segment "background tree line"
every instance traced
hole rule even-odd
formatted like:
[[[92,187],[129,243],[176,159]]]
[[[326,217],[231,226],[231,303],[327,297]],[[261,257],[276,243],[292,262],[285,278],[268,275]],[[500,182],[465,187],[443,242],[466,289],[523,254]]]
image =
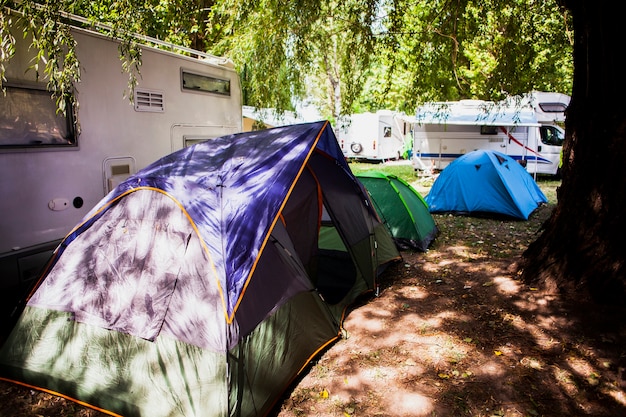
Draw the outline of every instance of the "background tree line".
[[[534,89],[570,93],[573,75],[571,18],[554,0],[475,1],[461,0],[412,1],[402,0],[330,0],[261,0],[257,1],[227,0],[123,0],[105,0],[13,1],[1,0],[2,5],[24,12],[21,20],[2,18],[2,62],[10,57],[11,41],[6,39],[8,25],[23,24],[25,29],[36,34],[36,46],[51,55],[46,70],[56,90],[69,88],[79,74],[73,55],[73,42],[57,23],[63,20],[62,12],[78,15],[93,21],[110,25],[113,35],[121,37],[133,32],[230,58],[241,76],[244,105],[292,110],[298,101],[307,100],[316,105],[323,116],[332,120],[341,114],[388,109],[413,113],[418,103],[431,100],[455,100],[463,98],[500,99],[509,94],[522,94]],[[131,77],[140,70],[140,58],[129,37],[127,47],[120,52]]]

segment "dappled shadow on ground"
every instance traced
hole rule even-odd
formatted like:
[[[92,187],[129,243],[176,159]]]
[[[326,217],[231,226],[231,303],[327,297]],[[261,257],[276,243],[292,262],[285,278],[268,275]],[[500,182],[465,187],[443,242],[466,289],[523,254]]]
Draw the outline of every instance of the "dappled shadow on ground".
[[[624,309],[597,308],[583,299],[543,293],[540,288],[530,288],[517,279],[514,264],[550,213],[550,206],[544,206],[532,215],[529,221],[513,221],[443,215],[434,215],[440,233],[428,253],[403,252],[403,261],[393,265],[382,275],[380,296],[365,298],[349,312],[344,325],[347,337],[334,344],[317,359],[287,393],[272,415],[276,417],[316,416],[384,416],[388,417],[411,416],[592,416],[597,417],[626,415],[626,330]],[[0,382],[0,416],[69,416],[92,417],[104,415],[55,396]]]
[[[626,357],[624,311],[598,307],[579,299],[543,293],[516,280],[514,264],[550,212],[550,207],[542,207],[529,222],[483,219],[445,215],[434,216],[442,234],[428,253],[403,252],[403,262],[395,265],[383,275],[381,296],[363,303],[349,313],[345,323],[349,337],[338,342],[315,363],[289,394],[277,413],[279,417],[310,416],[613,416],[626,414]]]

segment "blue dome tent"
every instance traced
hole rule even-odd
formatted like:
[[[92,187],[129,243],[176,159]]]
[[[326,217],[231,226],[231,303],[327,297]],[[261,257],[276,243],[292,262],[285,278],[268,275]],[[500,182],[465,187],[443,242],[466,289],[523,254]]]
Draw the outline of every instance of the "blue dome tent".
[[[499,152],[488,150],[477,150],[466,154],[456,159],[439,174],[425,200],[429,207],[431,213],[442,212],[452,212],[472,215],[479,214],[501,215],[518,219],[527,220],[532,212],[542,204],[547,203],[547,199],[530,174],[517,162],[510,157]]]

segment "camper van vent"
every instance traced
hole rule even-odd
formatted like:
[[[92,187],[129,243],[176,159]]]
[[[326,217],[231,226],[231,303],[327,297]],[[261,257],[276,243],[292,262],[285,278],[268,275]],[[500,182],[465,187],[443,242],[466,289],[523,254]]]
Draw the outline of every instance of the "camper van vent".
[[[135,109],[137,111],[160,112],[164,112],[164,100],[163,93],[158,91],[141,89],[136,89],[134,97]]]

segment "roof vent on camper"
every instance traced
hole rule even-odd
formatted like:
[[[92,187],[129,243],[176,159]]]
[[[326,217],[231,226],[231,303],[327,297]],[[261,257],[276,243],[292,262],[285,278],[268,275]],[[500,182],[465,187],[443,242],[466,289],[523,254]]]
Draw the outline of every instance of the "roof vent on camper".
[[[135,111],[160,112],[164,112],[164,99],[163,92],[159,91],[143,89],[135,89],[134,99]]]

